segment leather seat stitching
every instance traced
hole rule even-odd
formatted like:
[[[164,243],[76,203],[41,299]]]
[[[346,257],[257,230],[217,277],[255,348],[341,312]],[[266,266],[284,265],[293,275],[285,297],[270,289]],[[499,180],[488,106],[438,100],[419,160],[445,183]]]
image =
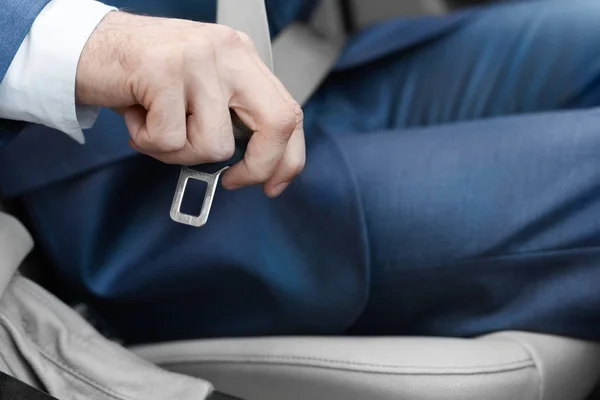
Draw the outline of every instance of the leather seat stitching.
[[[337,365],[342,365],[362,367],[400,369],[421,369],[444,370],[452,369],[455,370],[468,370],[480,368],[495,369],[500,369],[516,367],[530,367],[535,365],[530,358],[526,358],[504,363],[485,365],[461,366],[454,367],[426,366],[410,366],[361,362],[304,356],[266,356],[244,355],[238,355],[234,357],[226,355],[221,355],[217,354],[213,355],[202,355],[200,359],[185,358],[164,360],[164,363],[200,363],[223,362],[232,362],[265,363],[281,361],[296,361],[319,362]]]

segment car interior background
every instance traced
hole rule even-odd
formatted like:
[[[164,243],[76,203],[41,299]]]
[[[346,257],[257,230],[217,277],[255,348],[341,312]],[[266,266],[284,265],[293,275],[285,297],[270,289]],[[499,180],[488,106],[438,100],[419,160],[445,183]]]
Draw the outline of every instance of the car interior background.
[[[382,338],[296,337],[203,340],[155,344],[131,348],[136,354],[168,370],[202,378],[212,382],[218,390],[245,400],[395,400],[589,400],[600,399],[600,394],[591,394],[600,377],[600,344],[553,336],[520,332],[498,332],[484,337],[468,339],[391,337]],[[457,8],[487,2],[480,0],[345,0],[353,30],[396,16],[412,16],[444,13]],[[43,254],[30,255],[21,272],[52,289],[52,278],[40,273],[39,265],[43,262]]]

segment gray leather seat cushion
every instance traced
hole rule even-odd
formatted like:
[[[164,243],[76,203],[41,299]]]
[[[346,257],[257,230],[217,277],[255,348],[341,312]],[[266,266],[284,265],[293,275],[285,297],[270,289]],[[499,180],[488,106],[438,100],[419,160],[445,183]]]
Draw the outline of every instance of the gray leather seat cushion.
[[[138,347],[133,350],[143,357],[170,370],[206,379],[212,382],[217,389],[250,400],[398,400],[583,400],[590,393],[600,374],[600,346],[592,343],[551,336],[516,332],[505,332],[474,339],[401,338],[279,338],[191,341]]]

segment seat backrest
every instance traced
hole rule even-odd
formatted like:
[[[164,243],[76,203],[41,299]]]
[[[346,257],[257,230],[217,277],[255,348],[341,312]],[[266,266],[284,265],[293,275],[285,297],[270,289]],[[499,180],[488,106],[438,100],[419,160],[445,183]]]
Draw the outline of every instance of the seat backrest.
[[[354,23],[358,29],[377,22],[401,16],[414,16],[428,14],[442,14],[448,11],[449,8],[445,0],[354,0],[350,0]]]
[[[33,240],[30,245],[34,247],[28,249],[23,261],[21,263],[19,269],[20,274],[34,281],[42,286],[51,290],[62,286],[58,281],[56,276],[53,275],[48,267],[50,263],[47,257],[43,252],[41,248],[33,246]],[[0,215],[3,219],[3,223],[6,223],[6,216],[10,215],[19,221],[19,226],[23,225],[26,230],[28,228],[25,217],[18,206],[18,205],[4,199],[0,195]],[[0,265],[2,265],[2,260],[0,260]]]

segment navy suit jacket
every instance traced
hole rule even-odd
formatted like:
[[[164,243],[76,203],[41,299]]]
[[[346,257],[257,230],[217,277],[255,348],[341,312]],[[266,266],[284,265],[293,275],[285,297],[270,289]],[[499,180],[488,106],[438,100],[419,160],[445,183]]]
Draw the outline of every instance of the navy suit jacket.
[[[36,18],[41,11],[50,0],[6,0],[0,8],[0,81],[2,81],[12,61]],[[23,125],[22,123],[0,120],[3,129],[0,129],[0,145],[8,142],[17,133],[22,129]]]

